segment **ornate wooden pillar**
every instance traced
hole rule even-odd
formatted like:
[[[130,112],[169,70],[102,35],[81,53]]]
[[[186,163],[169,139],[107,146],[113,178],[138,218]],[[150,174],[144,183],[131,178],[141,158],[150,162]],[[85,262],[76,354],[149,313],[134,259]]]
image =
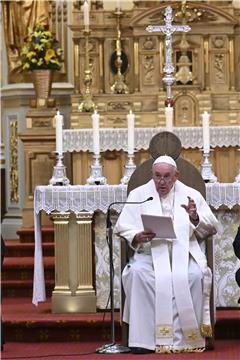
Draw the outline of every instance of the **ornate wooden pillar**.
[[[54,224],[55,248],[55,287],[52,296],[52,313],[69,313],[92,312],[96,312],[96,296],[94,287],[93,266],[92,221],[93,215],[85,210],[76,215],[69,212],[60,213],[53,211],[52,216]]]

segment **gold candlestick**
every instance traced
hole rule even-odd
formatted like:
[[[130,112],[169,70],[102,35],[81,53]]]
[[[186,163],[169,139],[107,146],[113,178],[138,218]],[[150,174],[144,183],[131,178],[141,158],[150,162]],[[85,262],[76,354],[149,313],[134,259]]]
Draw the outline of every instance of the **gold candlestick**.
[[[115,48],[116,55],[116,59],[115,63],[117,70],[116,79],[114,83],[111,87],[111,91],[114,93],[121,94],[125,94],[129,93],[129,91],[128,87],[125,83],[125,80],[123,74],[121,73],[122,59],[121,37],[120,24],[120,18],[123,13],[120,9],[118,9],[113,13],[116,15],[117,19],[117,30],[116,49]]]
[[[85,26],[84,34],[85,36],[85,65],[84,78],[85,92],[83,96],[83,101],[79,104],[78,109],[81,112],[90,112],[94,111],[95,107],[95,103],[93,102],[91,90],[92,80],[92,72],[90,68],[89,57],[89,41],[90,31],[89,26]]]

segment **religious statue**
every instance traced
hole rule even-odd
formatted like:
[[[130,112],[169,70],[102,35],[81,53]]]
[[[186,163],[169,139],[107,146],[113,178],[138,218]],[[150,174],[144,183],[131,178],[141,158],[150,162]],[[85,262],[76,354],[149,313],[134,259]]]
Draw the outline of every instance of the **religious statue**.
[[[9,75],[12,73],[15,74],[20,72],[21,68],[21,63],[20,56],[21,46],[27,34],[28,28],[33,28],[37,23],[45,25],[49,23],[48,8],[49,10],[49,2],[47,1],[28,0],[22,1],[17,0],[13,1],[2,1],[5,40],[8,59]]]

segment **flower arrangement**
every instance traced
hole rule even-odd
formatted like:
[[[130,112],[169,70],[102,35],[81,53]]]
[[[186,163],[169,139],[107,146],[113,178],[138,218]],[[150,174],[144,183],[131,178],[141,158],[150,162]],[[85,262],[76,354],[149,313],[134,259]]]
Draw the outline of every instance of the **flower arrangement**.
[[[47,25],[37,24],[34,29],[28,29],[28,34],[22,46],[21,51],[22,69],[27,71],[30,70],[38,70],[45,69],[60,70],[63,61],[62,58],[62,50],[60,46],[58,41],[54,38]]]

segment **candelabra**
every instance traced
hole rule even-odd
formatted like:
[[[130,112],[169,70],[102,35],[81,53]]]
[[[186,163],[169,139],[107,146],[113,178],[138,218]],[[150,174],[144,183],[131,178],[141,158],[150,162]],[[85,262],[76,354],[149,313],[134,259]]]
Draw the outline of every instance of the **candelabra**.
[[[120,23],[120,18],[123,13],[119,8],[113,13],[116,15],[117,19],[117,31],[116,48],[115,50],[116,54],[116,58],[115,63],[117,72],[116,75],[116,79],[114,83],[111,87],[111,91],[114,93],[121,94],[125,94],[129,93],[129,90],[127,85],[125,84],[124,77],[121,71],[122,63],[123,63],[122,58],[121,38]]]
[[[125,171],[124,175],[121,180],[121,184],[128,184],[130,178],[132,174],[136,168],[136,166],[134,162],[134,154],[129,154],[128,152],[128,161],[126,165],[125,166]]]
[[[70,182],[68,178],[66,176],[66,168],[63,163],[63,154],[61,153],[56,153],[57,159],[57,163],[55,167],[54,165],[53,175],[51,179],[49,181],[49,185],[59,185],[66,186],[70,184]]]
[[[84,78],[85,92],[83,96],[83,101],[79,104],[78,108],[80,112],[90,112],[94,110],[95,106],[95,104],[92,99],[91,87],[92,81],[92,72],[90,68],[89,53],[89,39],[90,31],[89,27],[85,27],[84,33],[85,37],[85,65]]]
[[[100,163],[100,155],[98,154],[93,154],[93,158],[95,159],[93,165],[91,165],[91,173],[90,177],[86,180],[87,184],[92,185],[103,185],[107,184],[107,181],[105,177],[103,176],[102,171],[102,166]]]
[[[212,182],[217,182],[217,178],[214,174],[212,170],[212,165],[209,160],[210,152],[204,152],[204,150],[201,151],[203,151],[203,155],[204,159],[201,166],[202,167],[201,172],[202,178],[203,178],[205,182],[209,182],[214,183]]]

